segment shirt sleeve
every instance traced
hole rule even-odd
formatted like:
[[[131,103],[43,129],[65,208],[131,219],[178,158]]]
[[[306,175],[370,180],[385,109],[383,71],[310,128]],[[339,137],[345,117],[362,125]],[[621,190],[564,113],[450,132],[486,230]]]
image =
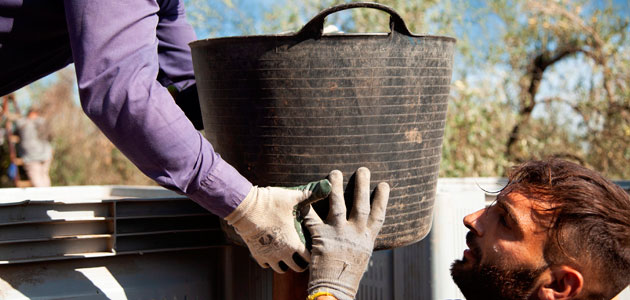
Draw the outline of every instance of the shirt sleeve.
[[[157,27],[156,35],[158,39],[158,47],[159,67],[158,80],[164,86],[174,85],[179,92],[194,84],[194,75],[190,48],[188,44],[196,39],[194,31],[186,19],[183,1],[175,0],[161,0],[158,15],[159,20]]]
[[[192,65],[190,56],[179,50],[174,52],[158,54],[159,41],[167,41],[171,49],[181,49],[194,35],[187,26],[176,26],[171,30],[163,31],[158,39],[157,29],[160,22],[160,5],[154,1],[65,0],[65,10],[73,56],[78,80],[80,98],[83,110],[111,141],[145,174],[164,187],[189,196],[192,200],[221,217],[225,217],[245,198],[252,185],[214,151],[211,145],[193,126],[159,80],[167,84],[176,82],[181,87],[192,82]],[[183,7],[181,13],[168,16],[171,22],[183,23]],[[181,62],[182,70],[177,69],[177,61]]]
[[[192,41],[197,40],[192,26],[186,20],[184,5],[182,1],[176,0],[159,0],[160,8],[158,15],[159,19],[157,28],[159,68],[158,77],[158,81],[164,86],[174,87],[177,91],[175,100],[177,105],[183,110],[187,118],[192,121],[195,128],[199,130],[203,129],[203,125],[197,90],[194,80],[194,75],[191,57],[191,50],[188,44]]]

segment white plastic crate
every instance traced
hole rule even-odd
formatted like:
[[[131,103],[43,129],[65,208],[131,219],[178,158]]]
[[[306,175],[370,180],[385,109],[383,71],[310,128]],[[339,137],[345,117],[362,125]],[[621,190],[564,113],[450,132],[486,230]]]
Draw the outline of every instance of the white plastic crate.
[[[7,264],[90,257],[98,257],[138,253],[202,248],[226,244],[216,217],[192,201],[175,193],[159,187],[97,186],[73,186],[68,187],[0,189],[0,264]]]

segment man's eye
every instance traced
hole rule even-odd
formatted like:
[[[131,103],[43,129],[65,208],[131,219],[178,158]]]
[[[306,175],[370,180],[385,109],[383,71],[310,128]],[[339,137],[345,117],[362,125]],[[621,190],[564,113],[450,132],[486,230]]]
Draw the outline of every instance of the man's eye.
[[[504,226],[509,228],[509,226],[507,222],[506,218],[504,214],[500,214],[499,217],[499,222]]]

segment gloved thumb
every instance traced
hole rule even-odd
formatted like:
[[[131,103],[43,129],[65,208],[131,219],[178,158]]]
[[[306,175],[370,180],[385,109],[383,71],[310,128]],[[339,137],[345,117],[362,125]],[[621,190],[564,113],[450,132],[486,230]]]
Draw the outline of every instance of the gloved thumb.
[[[286,188],[292,190],[297,190],[303,192],[304,197],[297,202],[300,207],[304,207],[325,198],[330,194],[331,190],[331,186],[330,182],[326,179],[322,179],[322,180],[310,182],[304,185],[293,187]]]

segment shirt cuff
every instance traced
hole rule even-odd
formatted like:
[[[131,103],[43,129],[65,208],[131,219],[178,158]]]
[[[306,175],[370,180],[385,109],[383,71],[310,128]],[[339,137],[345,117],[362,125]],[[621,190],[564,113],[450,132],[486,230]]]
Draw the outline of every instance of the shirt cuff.
[[[194,201],[206,209],[222,218],[224,218],[232,212],[243,200],[252,188],[252,184],[230,165],[219,157],[210,171],[206,178],[201,181],[199,189],[189,196]]]

